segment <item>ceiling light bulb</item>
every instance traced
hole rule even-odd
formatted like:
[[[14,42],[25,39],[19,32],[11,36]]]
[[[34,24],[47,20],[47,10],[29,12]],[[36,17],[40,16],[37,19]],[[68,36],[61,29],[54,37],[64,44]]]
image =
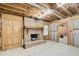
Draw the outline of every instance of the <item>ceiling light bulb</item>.
[[[61,7],[64,3],[57,3],[57,6]]]

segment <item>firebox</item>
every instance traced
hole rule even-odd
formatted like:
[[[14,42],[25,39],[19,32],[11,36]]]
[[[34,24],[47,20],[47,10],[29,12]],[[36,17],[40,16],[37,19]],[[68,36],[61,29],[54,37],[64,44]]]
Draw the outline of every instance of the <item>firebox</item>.
[[[38,39],[38,34],[31,34],[31,41],[39,40]]]

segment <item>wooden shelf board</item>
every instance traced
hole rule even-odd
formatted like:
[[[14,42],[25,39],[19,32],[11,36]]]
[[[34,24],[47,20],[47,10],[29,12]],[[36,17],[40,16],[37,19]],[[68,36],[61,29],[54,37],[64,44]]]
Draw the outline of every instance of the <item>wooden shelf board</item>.
[[[25,29],[42,29],[44,27],[28,27],[24,26]]]

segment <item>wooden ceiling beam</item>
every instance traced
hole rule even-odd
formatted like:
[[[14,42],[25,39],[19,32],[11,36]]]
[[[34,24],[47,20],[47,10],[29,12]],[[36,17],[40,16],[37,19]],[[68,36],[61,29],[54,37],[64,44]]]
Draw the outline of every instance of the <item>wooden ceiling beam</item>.
[[[55,10],[55,13],[63,17],[63,18],[67,17],[63,15],[59,12]]]
[[[53,9],[52,10],[52,14],[56,16],[57,16],[57,17],[62,19],[63,17],[56,13],[57,11]]]
[[[74,4],[75,8],[79,15],[79,9],[77,4],[75,2]]]
[[[63,17],[55,13],[52,14],[56,16],[59,18],[63,19]]]
[[[48,8],[45,4],[39,3],[35,3],[43,7],[44,8],[48,9]]]
[[[66,13],[68,13],[71,17],[72,15],[66,8],[62,7],[61,7],[62,9],[66,11]]]
[[[28,11],[28,7],[23,6],[17,3],[12,3],[14,4],[8,3],[3,3],[3,5],[5,5],[15,9],[23,11],[27,13]]]
[[[23,5],[23,6],[28,8],[33,7],[27,3],[18,3],[19,5]]]
[[[29,4],[25,3],[20,3],[18,4],[25,6],[23,7],[28,7],[28,16],[32,16],[32,14],[35,14],[40,11],[38,8],[36,8]]]
[[[36,3],[39,5],[45,8],[49,9],[53,9],[57,7],[57,4],[55,3]]]
[[[23,16],[21,17],[26,16],[28,16],[22,13],[17,12],[15,11],[16,12],[13,11],[0,8],[0,13],[11,14],[19,16]]]
[[[35,8],[35,9],[39,10],[39,8],[33,6],[27,3],[18,3],[20,4],[31,9],[31,8]]]
[[[58,12],[54,12],[64,18],[65,18],[67,17]]]
[[[2,4],[0,4],[0,10],[1,8],[4,12],[5,11],[9,13],[9,11],[12,12],[13,13],[14,12],[18,14],[23,14],[27,15],[29,13],[24,12],[26,11],[16,9]],[[8,11],[6,11],[7,9]]]
[[[31,5],[24,3],[12,3],[14,4],[6,3],[1,3],[0,6],[0,8],[7,10],[10,10],[15,12],[15,11],[19,13],[27,14],[29,17],[31,13],[31,15],[37,12],[38,11],[40,10],[36,8],[31,6]]]
[[[35,8],[39,10],[41,9],[37,7],[36,7],[31,4],[27,3],[27,5],[31,6],[31,8]],[[23,5],[26,5],[26,3],[23,3]]]
[[[35,3],[27,3],[30,5],[34,7],[39,9],[40,10],[44,9],[43,8],[43,7]]]

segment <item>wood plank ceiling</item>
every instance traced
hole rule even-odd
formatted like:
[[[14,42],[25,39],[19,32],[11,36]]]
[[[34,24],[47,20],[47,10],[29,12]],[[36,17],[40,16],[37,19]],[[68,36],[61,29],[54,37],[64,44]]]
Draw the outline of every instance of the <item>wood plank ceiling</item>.
[[[71,16],[79,14],[79,4],[77,3],[64,3],[66,4],[58,3],[60,4],[56,3],[0,3],[0,12],[8,13],[15,14],[21,16],[27,16],[32,18],[36,18],[35,17],[39,19],[45,20],[46,21],[50,21],[59,20],[67,17],[71,17]]]

